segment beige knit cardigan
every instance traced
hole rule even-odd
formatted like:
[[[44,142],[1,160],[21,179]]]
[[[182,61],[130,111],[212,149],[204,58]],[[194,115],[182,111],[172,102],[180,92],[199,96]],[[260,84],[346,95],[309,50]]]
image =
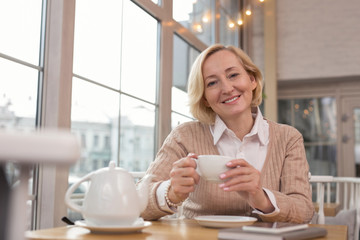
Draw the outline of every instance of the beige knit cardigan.
[[[276,199],[276,203],[280,210],[278,214],[271,216],[259,215],[252,213],[253,209],[235,192],[225,192],[215,184],[201,179],[195,188],[188,198],[183,204],[183,212],[186,218],[192,218],[199,215],[225,215],[254,216],[263,221],[284,221],[301,223],[310,221],[314,212],[314,208],[312,203],[310,186],[308,177],[309,169],[305,153],[302,135],[294,128],[290,126],[276,123],[268,120],[269,126],[269,141],[266,159],[261,174],[262,183],[263,187],[272,191]],[[182,124],[173,130],[166,139],[158,153],[155,160],[150,166],[146,173],[154,175],[150,188],[150,195],[148,205],[146,209],[141,216],[147,220],[154,220],[169,214],[159,208],[156,197],[156,191],[159,185],[164,181],[169,179],[169,174],[172,168],[172,163],[188,155],[188,153],[220,155],[217,148],[213,143],[213,138],[208,125],[195,121]]]

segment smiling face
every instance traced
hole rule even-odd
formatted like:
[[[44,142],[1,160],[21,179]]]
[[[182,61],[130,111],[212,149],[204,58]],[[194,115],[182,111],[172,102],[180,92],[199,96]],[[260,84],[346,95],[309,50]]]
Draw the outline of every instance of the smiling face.
[[[251,118],[251,104],[253,95],[253,91],[256,87],[257,83],[252,75],[251,77],[246,71],[235,54],[228,50],[221,50],[209,56],[205,61],[202,68],[202,72],[204,80],[204,99],[205,105],[209,107],[222,118],[225,122],[232,119],[246,116]]]

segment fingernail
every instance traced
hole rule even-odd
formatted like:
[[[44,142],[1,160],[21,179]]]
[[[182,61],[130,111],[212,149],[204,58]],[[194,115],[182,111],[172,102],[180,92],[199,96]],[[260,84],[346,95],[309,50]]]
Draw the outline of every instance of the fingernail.
[[[226,177],[226,175],[225,174],[221,174],[220,177],[222,179]]]
[[[229,162],[225,164],[228,166],[232,166],[232,162]]]
[[[227,187],[223,188],[224,191],[228,191],[229,189],[229,187]]]
[[[220,189],[221,188],[225,186],[225,184],[223,183],[221,184],[219,184]]]

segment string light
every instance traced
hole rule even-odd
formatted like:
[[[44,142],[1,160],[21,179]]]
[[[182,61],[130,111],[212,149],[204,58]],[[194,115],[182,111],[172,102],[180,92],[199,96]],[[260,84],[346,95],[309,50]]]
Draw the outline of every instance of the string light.
[[[245,14],[248,16],[250,16],[252,13],[250,3],[247,7]]]
[[[201,24],[195,24],[194,23],[193,28],[196,32],[201,33],[203,32],[203,29]]]
[[[241,13],[238,14],[237,23],[239,26],[243,25],[243,20],[241,14]]]
[[[209,18],[207,16],[203,16],[202,19],[202,20],[204,23],[208,23],[209,22]]]
[[[228,25],[230,29],[231,28],[234,28],[235,25],[231,20]]]
[[[250,4],[247,4],[246,8],[239,12],[237,17],[236,19],[232,18],[226,14],[226,18],[228,19],[228,28],[232,29],[236,26],[240,26],[244,25],[247,16],[251,16],[252,15],[251,2],[247,2]],[[204,29],[203,28],[203,24],[207,24],[212,21],[211,19],[211,15],[209,12],[205,12],[201,18],[200,23],[194,23],[192,28],[194,32],[199,33],[203,33]],[[216,19],[220,19],[220,13],[216,13],[215,17]],[[196,0],[192,0],[192,3],[195,4],[199,1]],[[262,3],[266,1],[264,0],[257,0]]]
[[[207,13],[205,14],[204,14],[202,18],[202,22],[207,23],[210,21],[210,17],[208,16],[211,15]]]

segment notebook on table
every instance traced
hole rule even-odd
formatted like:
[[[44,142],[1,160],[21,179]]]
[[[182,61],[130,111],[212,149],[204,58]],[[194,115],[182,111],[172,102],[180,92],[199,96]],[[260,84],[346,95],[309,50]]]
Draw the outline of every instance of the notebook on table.
[[[257,224],[236,228],[220,229],[218,235],[218,239],[227,240],[237,239],[240,240],[257,240],[261,239],[272,240],[296,240],[309,239],[326,236],[327,230],[323,228],[315,227],[310,227],[306,224],[300,224],[278,223],[255,223]]]

